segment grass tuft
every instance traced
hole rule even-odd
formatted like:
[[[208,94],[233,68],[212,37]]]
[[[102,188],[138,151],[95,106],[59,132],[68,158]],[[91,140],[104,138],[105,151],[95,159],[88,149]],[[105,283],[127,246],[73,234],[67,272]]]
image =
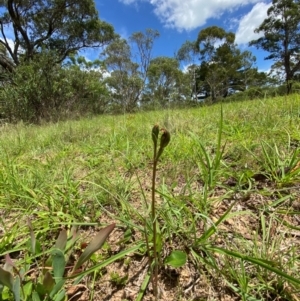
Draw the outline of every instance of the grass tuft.
[[[1,300],[14,300],[14,296],[8,288],[21,287],[14,295],[23,300],[30,300],[34,288],[41,283],[59,299],[61,291],[70,299],[83,295],[86,300],[148,300],[154,296],[163,300],[300,300],[299,220],[300,208],[300,125],[299,121],[300,99],[297,94],[288,97],[212,105],[189,109],[148,112],[118,116],[102,116],[41,126],[7,125],[0,128],[0,271],[6,280],[5,286],[0,286]],[[63,274],[60,263],[69,270],[84,253],[85,266],[73,275]],[[51,248],[59,242],[54,257],[57,265],[55,275],[52,270],[44,271]],[[105,242],[97,239],[97,233],[112,224],[114,229]],[[165,131],[150,130],[157,121],[173,137],[167,148],[169,138]],[[17,271],[12,278],[6,273],[7,269]],[[73,244],[71,256],[67,249],[71,240]],[[80,236],[75,236],[74,227],[79,227]],[[152,269],[153,257],[158,270]],[[65,234],[62,229],[68,234],[65,246]],[[153,155],[153,144],[156,151]]]

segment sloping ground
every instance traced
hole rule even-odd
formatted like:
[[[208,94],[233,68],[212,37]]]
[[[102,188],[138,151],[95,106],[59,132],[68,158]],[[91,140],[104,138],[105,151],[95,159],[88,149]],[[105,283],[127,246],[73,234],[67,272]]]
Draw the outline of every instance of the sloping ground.
[[[283,98],[261,101],[259,106],[254,102],[227,104],[223,106],[224,121],[220,122],[220,106],[205,107],[191,110],[157,112],[115,117],[104,117],[41,127],[25,127],[21,125],[1,129],[0,230],[0,257],[3,265],[5,253],[9,253],[17,269],[25,268],[24,283],[39,282],[41,278],[41,268],[45,265],[46,251],[50,249],[62,228],[70,229],[76,223],[81,232],[67,266],[66,274],[100,228],[107,224],[116,223],[116,227],[101,250],[92,256],[84,271],[110,258],[118,258],[110,263],[88,274],[77,285],[68,279],[66,286],[67,300],[137,300],[149,269],[146,242],[151,242],[150,212],[152,165],[152,142],[150,133],[152,125],[157,122],[171,131],[171,141],[160,160],[157,173],[157,217],[162,237],[161,264],[159,271],[158,286],[160,300],[300,300],[300,259],[299,255],[300,233],[300,222],[299,115],[300,103],[297,96],[292,96],[288,103]],[[173,250],[182,250],[187,256],[187,263],[177,268],[162,263]],[[28,219],[30,219],[43,255],[35,259],[30,255]],[[144,300],[154,300],[151,281],[144,292]],[[135,251],[122,255],[123,251],[135,247]],[[8,294],[6,300],[14,300]]]

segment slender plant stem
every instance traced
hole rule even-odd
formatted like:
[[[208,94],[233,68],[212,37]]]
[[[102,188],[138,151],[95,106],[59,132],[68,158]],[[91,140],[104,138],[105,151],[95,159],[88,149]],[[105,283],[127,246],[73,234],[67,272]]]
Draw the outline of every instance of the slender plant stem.
[[[170,133],[165,129],[161,129],[162,133],[160,140],[160,147],[157,153],[157,144],[159,133],[159,126],[155,125],[152,130],[152,138],[154,145],[153,167],[152,188],[152,197],[151,212],[153,232],[153,247],[152,249],[153,253],[151,258],[152,280],[153,289],[155,300],[158,300],[158,266],[157,237],[157,228],[158,226],[157,221],[155,196],[156,176],[157,166],[158,160],[162,153],[164,149],[168,144],[170,140]]]
[[[153,236],[153,255],[154,269],[153,280],[152,282],[155,299],[157,299],[158,291],[157,292],[158,276],[158,265],[157,254],[156,237],[157,235],[156,218],[155,195],[156,176],[157,162],[157,147],[158,146],[154,145],[154,150],[153,167],[152,188],[152,201],[151,208],[152,216]]]

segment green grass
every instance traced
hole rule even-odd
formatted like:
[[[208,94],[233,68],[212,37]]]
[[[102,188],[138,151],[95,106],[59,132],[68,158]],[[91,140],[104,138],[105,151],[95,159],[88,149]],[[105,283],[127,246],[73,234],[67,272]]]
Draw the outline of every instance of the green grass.
[[[171,134],[171,141],[159,161],[157,173],[157,219],[159,223],[163,244],[161,252],[162,262],[174,249],[185,251],[189,261],[182,267],[177,269],[164,265],[160,267],[159,278],[163,300],[221,300],[226,297],[235,300],[300,300],[300,260],[299,253],[300,219],[300,195],[299,191],[300,169],[298,165],[300,158],[300,98],[297,94],[286,97],[227,104],[187,109],[158,111],[116,116],[103,116],[42,126],[6,125],[0,128],[0,258],[9,252],[16,266],[21,267],[29,263],[33,270],[43,263],[43,255],[32,261],[27,258],[28,243],[30,236],[26,219],[30,219],[37,239],[45,249],[53,245],[61,228],[77,224],[82,231],[81,242],[90,241],[94,230],[113,222],[117,223],[116,229],[109,238],[105,248],[90,259],[96,267],[87,266],[82,276],[88,277],[95,293],[90,295],[90,300],[96,300],[97,286],[104,286],[107,293],[112,290],[111,296],[127,288],[132,292],[134,300],[151,297],[151,286],[141,293],[148,276],[141,267],[142,259],[146,257],[145,235],[151,236],[150,208],[151,198],[152,145],[151,130],[155,123],[168,129]],[[139,283],[130,280],[136,273],[140,279]],[[25,276],[27,283],[32,275],[32,271]],[[13,298],[7,293],[7,301]]]

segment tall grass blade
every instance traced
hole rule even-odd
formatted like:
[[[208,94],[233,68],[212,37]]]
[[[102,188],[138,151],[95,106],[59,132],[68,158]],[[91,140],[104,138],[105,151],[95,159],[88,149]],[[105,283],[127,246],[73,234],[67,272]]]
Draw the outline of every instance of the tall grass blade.
[[[217,226],[224,221],[230,212],[233,207],[236,203],[237,202],[233,202],[233,203],[227,210],[218,220],[217,222],[212,225],[209,229],[205,231],[197,241],[197,243],[201,243],[200,244],[208,240],[211,236],[217,232]]]
[[[97,264],[90,268],[84,271],[77,274],[74,274],[74,273],[70,276],[66,278],[69,279],[77,277],[82,277],[98,270],[114,262],[123,258],[127,255],[138,250],[144,246],[144,243],[141,243],[130,248],[122,251],[115,255],[105,260],[98,264]]]
[[[223,248],[208,246],[207,249],[214,252],[221,254],[223,254],[237,258],[250,262],[254,264],[262,267],[272,272],[273,272],[279,276],[283,277],[285,279],[289,282],[298,285],[300,285],[300,279],[295,278],[287,274],[281,270],[275,267],[276,263],[271,261],[261,260],[263,259],[256,258],[241,254],[237,252],[231,251]]]

